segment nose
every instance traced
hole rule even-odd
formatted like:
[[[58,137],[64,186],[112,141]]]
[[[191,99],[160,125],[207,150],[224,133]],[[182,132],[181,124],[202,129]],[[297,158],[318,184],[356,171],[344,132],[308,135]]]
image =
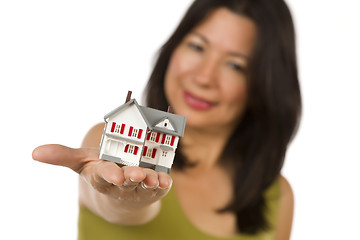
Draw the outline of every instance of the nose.
[[[219,66],[217,59],[209,57],[205,58],[203,58],[196,66],[194,80],[197,84],[203,87],[207,87],[208,88],[214,86],[216,83],[218,68],[218,64]]]

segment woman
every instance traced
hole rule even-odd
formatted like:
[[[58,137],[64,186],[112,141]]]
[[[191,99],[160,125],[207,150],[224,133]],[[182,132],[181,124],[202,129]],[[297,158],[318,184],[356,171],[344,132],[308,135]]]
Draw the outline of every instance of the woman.
[[[99,124],[89,131],[80,149],[72,149],[58,145],[45,145],[34,150],[33,158],[40,161],[69,167],[80,174],[80,200],[79,239],[115,239],[119,238],[144,239],[288,239],[290,235],[293,210],[293,194],[290,186],[280,173],[287,147],[298,126],[301,104],[296,64],[294,32],[291,16],[283,0],[196,0],[190,8],[174,33],[161,49],[146,90],[147,102],[150,107],[165,110],[167,105],[172,105],[176,113],[187,117],[186,133],[179,146],[171,175],[137,167],[119,167],[113,163],[98,159],[97,150],[103,129],[103,124]]]

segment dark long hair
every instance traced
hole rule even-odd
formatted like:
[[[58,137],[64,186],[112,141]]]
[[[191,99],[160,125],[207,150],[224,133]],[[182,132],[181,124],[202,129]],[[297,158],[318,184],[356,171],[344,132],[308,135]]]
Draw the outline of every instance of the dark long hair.
[[[295,46],[295,33],[292,18],[289,10],[283,0],[196,0],[190,7],[178,27],[173,34],[160,50],[157,60],[145,91],[147,104],[150,107],[166,110],[168,103],[164,91],[164,79],[170,58],[174,50],[181,42],[187,33],[205,19],[210,12],[220,7],[224,7],[237,14],[248,17],[255,22],[257,29],[257,39],[249,66],[248,100],[247,107],[237,128],[229,140],[223,152],[221,159],[229,159],[235,171],[232,202],[219,211],[230,211],[236,213],[238,232],[253,234],[270,227],[264,213],[266,206],[264,195],[265,190],[278,178],[283,164],[287,148],[298,128],[301,112],[301,98],[297,70]],[[174,162],[174,167],[180,169],[188,166],[186,160],[181,154],[181,145]]]

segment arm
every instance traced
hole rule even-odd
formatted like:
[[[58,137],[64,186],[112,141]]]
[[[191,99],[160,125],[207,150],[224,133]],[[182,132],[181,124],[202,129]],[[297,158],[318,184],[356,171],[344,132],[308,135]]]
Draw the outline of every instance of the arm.
[[[286,240],[290,239],[291,230],[293,217],[294,207],[294,197],[292,189],[288,181],[282,176],[280,178],[280,194],[279,209],[276,227],[276,239],[279,240]]]
[[[162,173],[158,173],[150,169],[146,169],[138,167],[120,167],[114,163],[102,160],[98,158],[98,149],[104,126],[102,123],[94,127],[89,131],[84,140],[80,149],[74,149],[59,145],[47,145],[36,148],[33,153],[33,159],[47,163],[68,167],[80,174],[79,185],[79,200],[81,205],[86,207],[101,217],[110,222],[125,225],[136,225],[143,224],[151,220],[158,214],[160,207],[160,199],[166,195],[170,188],[172,180],[168,174]]]

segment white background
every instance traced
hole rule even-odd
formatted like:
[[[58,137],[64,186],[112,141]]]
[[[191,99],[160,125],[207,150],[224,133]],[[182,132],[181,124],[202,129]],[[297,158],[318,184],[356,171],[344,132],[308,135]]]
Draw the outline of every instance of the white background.
[[[84,1],[76,0],[48,1],[0,0],[0,92],[1,116],[0,121],[1,147],[0,202],[0,239],[75,239],[77,232],[77,175],[68,169],[39,163],[31,159],[32,148],[47,143],[59,143],[73,147],[79,147],[84,135],[91,126],[102,121],[103,116],[124,101],[128,89],[139,101],[150,71],[156,51],[171,33],[191,1],[154,0],[150,1]],[[360,15],[355,0],[315,0],[311,1],[289,0],[296,26],[300,76],[304,103],[304,113],[299,133],[289,150],[283,173],[293,186],[296,200],[292,239],[360,239],[359,225],[360,203],[359,102],[359,70],[360,42],[359,31]]]

